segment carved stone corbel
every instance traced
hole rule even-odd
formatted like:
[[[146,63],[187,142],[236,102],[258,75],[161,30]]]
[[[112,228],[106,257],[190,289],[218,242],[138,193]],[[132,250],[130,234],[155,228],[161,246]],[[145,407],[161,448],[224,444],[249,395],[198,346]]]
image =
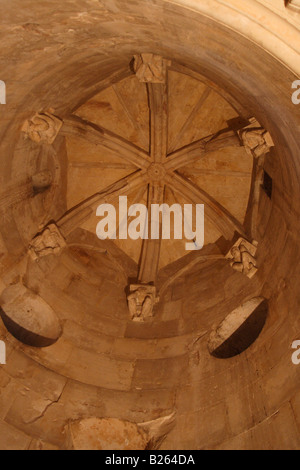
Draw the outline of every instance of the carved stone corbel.
[[[243,238],[239,238],[239,240],[235,243],[225,258],[230,260],[230,264],[233,269],[245,275],[251,279],[258,271],[256,258],[255,258],[257,250],[258,242],[254,241],[251,243]]]
[[[63,122],[58,118],[49,112],[45,112],[43,113],[36,113],[32,118],[27,120],[23,125],[22,130],[23,133],[34,142],[41,144],[44,143],[48,144],[52,144],[56,138],[62,126]]]
[[[139,81],[143,83],[165,83],[167,76],[167,68],[171,65],[171,61],[163,58],[163,57],[149,53],[145,53],[134,56],[134,70]]]
[[[35,237],[32,241],[29,246],[29,253],[32,259],[36,261],[41,258],[50,255],[59,255],[62,249],[66,246],[66,242],[59,230],[55,224],[50,224],[45,228],[43,232]]]
[[[136,284],[130,286],[130,293],[127,298],[130,316],[132,321],[139,322],[145,321],[153,316],[153,312],[154,306],[159,300],[156,296],[156,290],[155,286],[151,285],[143,284]]]
[[[251,124],[238,132],[240,138],[248,154],[255,158],[259,158],[269,152],[270,148],[274,146],[272,138],[269,132],[262,128],[255,118],[250,119]]]

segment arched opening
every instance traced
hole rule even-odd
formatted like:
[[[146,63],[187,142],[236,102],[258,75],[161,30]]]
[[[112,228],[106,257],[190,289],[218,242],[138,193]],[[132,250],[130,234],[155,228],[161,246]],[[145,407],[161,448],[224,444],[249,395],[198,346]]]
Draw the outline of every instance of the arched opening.
[[[268,313],[268,304],[266,300],[261,298],[257,298],[249,301],[244,304],[227,316],[215,331],[211,334],[209,344],[209,349],[212,356],[221,359],[226,359],[234,357],[246,351],[256,340],[260,334],[266,322]]]
[[[18,340],[27,345],[40,348],[47,347],[55,343],[59,338],[62,332],[58,319],[51,307],[41,298],[30,291],[20,284],[16,284],[5,289],[2,293],[0,300],[1,307],[0,310],[0,315],[3,322],[8,331]]]

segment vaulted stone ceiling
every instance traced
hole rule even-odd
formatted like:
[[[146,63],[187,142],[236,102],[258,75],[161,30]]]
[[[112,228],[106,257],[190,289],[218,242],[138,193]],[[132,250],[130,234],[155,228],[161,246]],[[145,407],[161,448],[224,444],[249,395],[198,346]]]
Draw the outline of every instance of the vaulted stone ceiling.
[[[249,198],[252,173],[253,160],[237,137],[228,143],[220,144],[219,149],[213,149],[203,156],[201,146],[204,138],[210,139],[222,132],[230,133],[231,129],[242,125],[243,120],[235,109],[218,93],[206,83],[204,77],[191,77],[187,68],[184,73],[176,71],[175,64],[168,74],[168,92],[167,133],[169,158],[176,157],[176,152],[185,147],[186,160],[179,167],[177,172],[202,189],[229,212],[243,226]],[[123,156],[121,144],[115,151],[104,146],[99,139],[99,145],[92,144],[84,133],[84,128],[90,122],[137,146],[150,154],[150,118],[151,112],[146,84],[140,82],[134,74],[99,93],[73,113],[82,119],[81,123],[83,131],[81,136],[67,136],[68,174],[67,204],[69,210],[97,192],[103,191],[108,187],[135,172],[137,168]],[[159,267],[161,268],[187,254],[185,248],[186,241],[164,240],[161,249]],[[143,240],[128,240],[115,240],[116,244],[139,264]],[[175,181],[171,181],[166,185],[164,201],[170,205],[190,203],[190,200],[176,189]],[[141,186],[126,194],[129,198],[129,204],[142,202],[147,205],[148,193],[148,186],[146,181]],[[205,245],[213,243],[223,235],[209,219],[205,217]],[[93,217],[81,226],[95,234],[97,222],[95,205]],[[197,156],[197,146],[190,145],[199,142]],[[194,158],[190,153],[193,148]]]
[[[282,0],[208,0],[72,0],[44,2],[13,0],[0,3],[6,13],[1,18],[0,79],[7,83],[7,105],[1,106],[0,287],[1,317],[0,338],[6,348],[7,363],[0,366],[0,449],[55,449],[110,446],[113,439],[122,447],[159,446],[163,449],[249,449],[300,448],[299,369],[291,362],[291,342],[299,337],[299,197],[299,114],[291,99],[291,84],[299,73],[299,21],[292,2],[286,9]],[[207,216],[204,249],[186,256],[183,242],[163,240],[158,263],[141,263],[142,243],[123,240],[101,241],[96,238],[96,206],[102,201],[122,193],[117,181],[130,181],[129,201],[147,202],[151,184],[160,178],[168,164],[174,178],[166,179],[165,199],[169,202],[204,202]],[[146,295],[155,297],[153,315],[144,321],[131,315],[128,287],[139,280],[141,266],[155,266],[157,298],[147,285]],[[156,54],[168,61],[168,80],[162,87],[141,83],[133,71],[132,58],[143,53]],[[158,137],[156,122],[164,123],[159,152],[152,152],[150,135]],[[165,162],[154,162],[167,146]],[[265,171],[273,187],[261,185]]]

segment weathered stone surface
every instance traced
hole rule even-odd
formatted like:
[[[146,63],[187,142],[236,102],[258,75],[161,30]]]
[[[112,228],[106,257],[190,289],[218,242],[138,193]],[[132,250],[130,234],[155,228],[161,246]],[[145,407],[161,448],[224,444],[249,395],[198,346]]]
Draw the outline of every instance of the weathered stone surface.
[[[125,422],[117,419],[102,419],[91,418],[72,423],[72,422],[68,425],[69,436],[68,448],[75,450],[134,450],[146,450],[148,439],[147,433],[140,428],[135,424],[129,422]]]
[[[141,423],[137,426],[147,433],[148,439],[148,443],[147,448],[152,450],[159,449],[162,443],[174,427],[175,425],[175,413],[149,422]]]
[[[59,447],[56,446],[39,439],[36,439],[32,441],[28,450],[34,451],[32,450],[45,451],[55,451],[60,450]]]
[[[32,176],[32,182],[33,188],[36,194],[37,193],[42,192],[50,187],[53,181],[53,177],[51,172],[48,170],[43,171],[39,172]]]
[[[153,421],[137,424],[113,418],[109,418],[101,419],[93,417],[71,422],[68,425],[66,431],[66,448],[76,450],[144,450],[157,449],[174,426],[174,422],[175,414],[170,415]]]
[[[258,242],[254,241],[251,243],[241,237],[234,245],[226,256],[226,258],[230,260],[230,264],[233,269],[246,275],[251,279],[257,272],[257,262],[255,257],[257,249]]]
[[[249,154],[254,156],[254,158],[258,158],[263,155],[269,152],[270,148],[274,147],[274,143],[271,136],[269,132],[262,128],[255,118],[250,119],[250,125],[239,131],[240,138],[246,150]]]
[[[17,428],[13,427],[2,421],[0,421],[0,450],[11,450],[17,451],[24,450],[28,450],[31,441],[31,437],[26,435],[25,433],[20,432]]]
[[[65,449],[67,424],[92,419],[130,423],[130,439],[125,445],[131,449],[142,448],[145,443],[135,431],[144,427],[148,433],[153,432],[154,445],[166,450],[221,449],[300,449],[299,367],[292,363],[291,343],[300,339],[299,288],[300,113],[291,99],[300,76],[299,17],[294,9],[299,0],[293,0],[285,7],[283,0],[264,0],[244,2],[215,0],[207,2],[188,0],[74,0],[43,2],[17,0],[1,3],[0,94],[7,92],[0,100],[0,292],[23,284],[35,298],[35,316],[23,309],[28,305],[25,297],[15,304],[14,316],[40,328],[46,302],[64,328],[59,341],[43,349],[19,343],[0,323],[0,341],[5,341],[7,362],[0,366],[0,449]],[[119,195],[128,196],[128,203],[205,204],[205,247],[187,256],[184,240],[166,240],[153,244],[131,239],[102,240],[96,239],[97,205],[104,203],[116,205]],[[256,297],[266,297],[269,307],[265,326],[256,340],[243,354],[224,359],[213,357],[208,350],[209,332],[239,306]],[[148,282],[158,289],[167,286],[147,323],[130,321],[126,300],[127,286]],[[114,438],[124,447],[120,434],[128,427],[117,425],[100,443],[88,425],[80,445],[112,447]],[[258,241],[257,253],[244,246],[228,261],[224,258],[237,239]],[[41,234],[53,223],[65,240],[49,239]],[[37,234],[42,235],[37,241],[33,261],[28,255],[28,247]],[[176,418],[170,431],[168,418],[176,410]],[[123,223],[116,213],[118,235]],[[205,258],[202,254],[213,254],[217,258]]]
[[[29,253],[32,259],[36,261],[43,257],[51,255],[58,255],[61,251],[66,245],[65,239],[64,239],[59,230],[55,224],[51,224],[45,228],[41,234],[36,236],[31,242],[29,246]]]
[[[38,113],[24,123],[22,130],[23,133],[34,142],[39,144],[42,143],[52,144],[57,136],[60,130],[62,125],[62,121],[58,118],[48,112],[43,113]]]
[[[139,321],[147,321],[153,316],[153,312],[154,306],[158,301],[156,294],[156,290],[155,286],[147,285],[130,285],[130,293],[127,298],[129,311],[131,320],[136,322]]]
[[[160,56],[153,54],[144,53],[140,55],[134,56],[134,70],[139,81],[147,83],[165,83],[166,79],[167,71],[167,67],[171,65],[171,61],[167,60]]]

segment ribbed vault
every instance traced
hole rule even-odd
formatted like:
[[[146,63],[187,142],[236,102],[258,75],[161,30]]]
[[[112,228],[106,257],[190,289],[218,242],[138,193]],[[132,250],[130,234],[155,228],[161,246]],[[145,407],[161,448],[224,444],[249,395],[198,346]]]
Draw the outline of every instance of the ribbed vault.
[[[290,345],[299,333],[299,297],[295,280],[299,278],[299,115],[291,100],[291,83],[297,78],[293,60],[298,55],[296,19],[271,13],[268,6],[252,1],[253,12],[245,14],[245,5],[212,0],[200,6],[194,2],[99,0],[36,2],[15,0],[6,5],[0,28],[3,38],[0,59],[1,80],[7,83],[7,105],[1,106],[0,284],[1,292],[20,284],[34,304],[41,299],[58,320],[61,334],[57,342],[41,349],[21,343],[1,324],[1,338],[7,344],[7,364],[0,367],[0,446],[4,448],[65,448],[69,423],[86,418],[115,418],[140,425],[176,413],[175,423],[161,447],[167,449],[240,448],[299,448],[299,371],[291,362]],[[112,201],[123,193],[132,202],[205,203],[206,213],[206,242],[202,251],[186,254],[183,241],[99,241],[95,235],[97,204]],[[259,338],[240,355],[224,360],[211,356],[208,349],[209,336],[234,310],[256,297],[268,300],[268,317]],[[138,282],[155,283],[160,297],[150,321],[131,322],[127,303],[128,285]],[[169,61],[165,83],[141,83],[134,74],[132,58],[144,53],[155,54]],[[27,136],[26,123],[44,113],[58,120],[59,129],[53,141],[36,142]],[[255,257],[257,273],[247,276],[232,267],[226,253],[242,238]],[[64,239],[63,249],[36,260],[34,238],[46,228],[59,239],[57,228]],[[261,160],[248,149],[242,133],[252,123],[262,136],[266,130],[273,140]],[[262,186],[264,171],[272,181],[272,196]],[[15,299],[8,298],[11,312],[15,312]],[[244,18],[245,32],[240,34],[240,17]],[[278,54],[270,44],[272,37],[278,46]],[[29,317],[36,327],[36,314]],[[283,25],[274,34],[273,25]]]

